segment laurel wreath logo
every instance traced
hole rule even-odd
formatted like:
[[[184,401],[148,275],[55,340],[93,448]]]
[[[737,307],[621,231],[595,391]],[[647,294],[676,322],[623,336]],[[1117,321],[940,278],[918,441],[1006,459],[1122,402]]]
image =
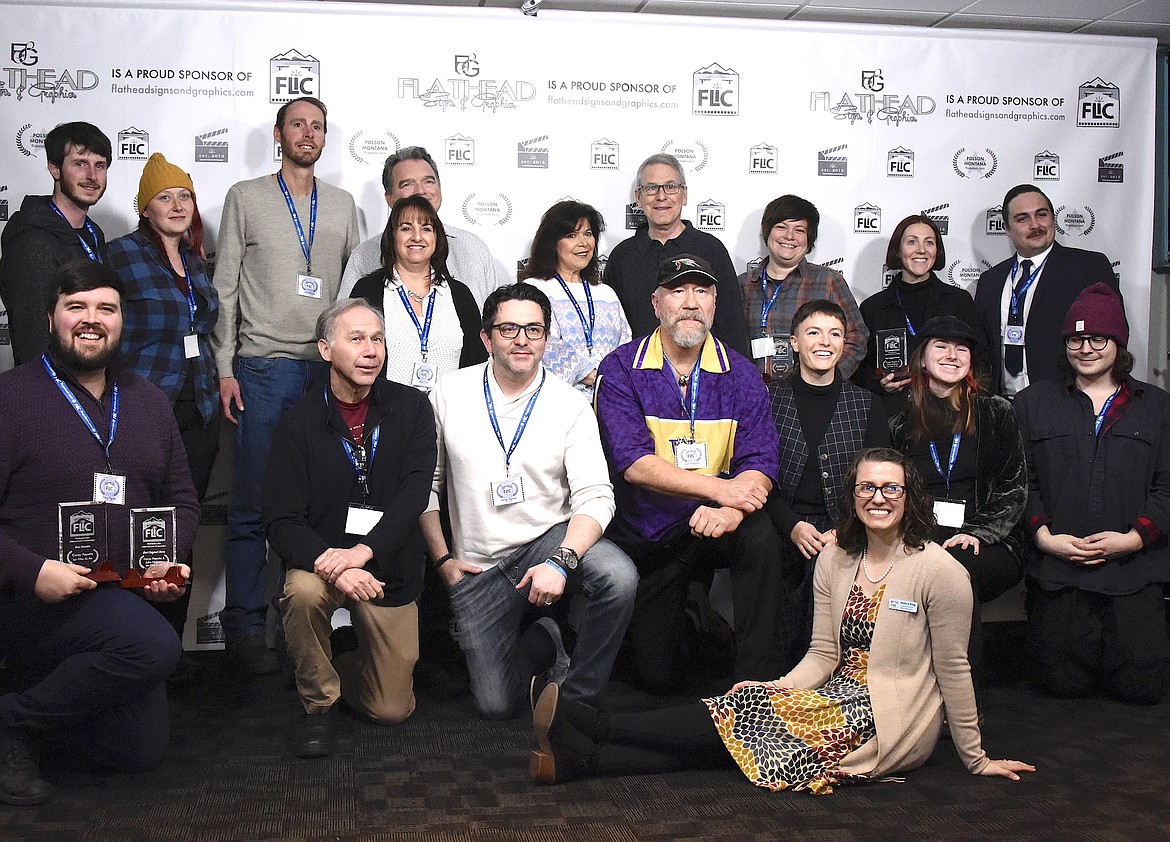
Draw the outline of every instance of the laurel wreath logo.
[[[16,135],[16,145],[18,150],[26,157],[32,157],[33,153],[24,146],[23,141],[23,134],[31,128],[31,123],[27,123],[21,126]]]

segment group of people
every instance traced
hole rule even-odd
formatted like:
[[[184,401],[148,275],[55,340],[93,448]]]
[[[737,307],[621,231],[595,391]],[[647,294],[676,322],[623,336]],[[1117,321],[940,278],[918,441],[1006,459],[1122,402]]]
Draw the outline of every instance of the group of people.
[[[909,216],[896,227],[885,260],[897,277],[859,307],[840,273],[809,262],[820,214],[810,201],[786,194],[765,207],[760,230],[766,258],[738,278],[724,245],[684,220],[686,173],[671,155],[654,154],[638,168],[634,193],[646,221],[598,270],[603,217],[589,204],[561,200],[543,215],[518,282],[499,286],[489,250],[474,234],[443,225],[437,165],[420,146],[396,151],[382,171],[390,221],[379,235],[360,244],[353,197],[313,174],[327,137],[327,107],[309,96],[281,106],[272,132],[283,152],[279,170],[229,189],[210,275],[192,178],[156,153],[140,177],[138,229],[109,243],[87,213],[104,192],[110,140],[87,122],[58,125],[45,140],[53,195],[27,197],[0,241],[0,292],[8,306],[17,368],[0,376],[0,563],[0,802],[33,805],[52,797],[39,761],[81,761],[99,768],[146,769],[160,762],[167,740],[166,679],[180,662],[194,530],[218,446],[220,416],[237,427],[221,618],[230,662],[247,675],[281,669],[266,640],[268,548],[282,561],[278,611],[303,712],[289,734],[292,754],[315,758],[331,753],[339,701],[383,725],[410,717],[429,591],[454,618],[477,711],[497,720],[531,709],[537,742],[530,773],[542,784],[610,771],[735,761],[757,785],[818,791],[919,766],[930,754],[945,719],[970,772],[1014,778],[1033,767],[983,754],[978,724],[979,606],[1028,578],[1029,652],[1040,687],[1061,697],[1103,692],[1137,704],[1160,701],[1170,684],[1170,650],[1162,604],[1170,523],[1170,395],[1132,377],[1128,322],[1107,258],[1056,244],[1052,202],[1032,184],[1012,188],[1002,207],[1014,255],[981,275],[974,298],[934,274],[946,262],[940,230],[928,216]],[[612,671],[653,694],[684,693],[711,652],[701,637],[721,623],[730,638],[715,671],[736,682],[726,695],[634,715],[602,709]],[[97,561],[131,582],[136,509],[174,511],[173,563],[144,566],[145,586],[98,585]],[[91,555],[68,552],[73,501],[93,502],[102,526]],[[717,615],[705,593],[718,569],[730,570],[730,617]],[[331,616],[348,607],[355,642],[339,647]]]

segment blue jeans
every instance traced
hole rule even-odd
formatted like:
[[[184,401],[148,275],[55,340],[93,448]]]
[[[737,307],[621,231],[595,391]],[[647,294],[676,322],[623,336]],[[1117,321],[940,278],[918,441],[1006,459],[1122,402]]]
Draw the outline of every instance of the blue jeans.
[[[267,606],[265,588],[266,543],[261,521],[261,490],[268,463],[273,433],[281,416],[304,396],[311,386],[323,383],[328,368],[326,363],[282,358],[239,358],[236,373],[244,406],[237,428],[233,483],[229,505],[225,554],[225,605],[220,617],[226,643],[231,644],[265,631]]]
[[[527,589],[515,589],[528,569],[545,561],[563,542],[568,523],[560,523],[539,538],[515,551],[498,565],[477,575],[466,575],[450,588],[450,601],[458,626],[460,645],[467,659],[473,697],[478,710],[486,718],[499,719],[510,717],[527,690],[530,677],[518,670],[519,626],[530,606]],[[583,593],[587,603],[579,627],[568,675],[562,687],[562,696],[594,707],[598,706],[631,615],[639,576],[630,558],[608,540],[600,539],[582,558],[577,571],[570,574],[565,594]]]

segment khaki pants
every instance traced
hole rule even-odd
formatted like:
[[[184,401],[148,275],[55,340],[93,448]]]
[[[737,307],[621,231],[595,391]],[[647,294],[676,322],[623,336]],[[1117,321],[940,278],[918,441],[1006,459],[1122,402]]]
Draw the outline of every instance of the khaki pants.
[[[379,724],[397,724],[408,718],[415,708],[412,675],[419,651],[418,612],[415,602],[399,607],[384,607],[349,599],[314,573],[296,568],[288,570],[281,602],[288,651],[294,662],[296,687],[307,713],[324,713],[341,698]],[[341,606],[350,611],[359,645],[358,652],[344,653],[334,660],[330,646],[331,616]]]

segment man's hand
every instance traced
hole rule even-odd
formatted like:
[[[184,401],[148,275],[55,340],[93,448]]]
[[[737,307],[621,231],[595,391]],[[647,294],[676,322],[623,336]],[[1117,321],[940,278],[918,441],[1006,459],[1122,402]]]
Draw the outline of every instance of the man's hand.
[[[96,588],[96,583],[82,575],[89,572],[88,568],[47,558],[39,572],[34,587],[34,594],[44,602],[51,604],[59,603],[84,591]]]
[[[715,508],[708,506],[699,506],[689,520],[691,534],[697,537],[717,538],[729,533],[734,532],[743,521],[745,514],[737,508],[726,506]]]
[[[821,533],[810,523],[806,521],[799,521],[789,534],[793,543],[806,559],[811,559],[817,555],[826,547],[835,542],[835,533],[831,530],[826,533]]]
[[[542,562],[528,569],[524,576],[516,586],[518,591],[531,584],[527,601],[536,606],[548,606],[557,601],[563,594],[566,583],[566,577],[557,572],[552,566]]]
[[[316,574],[330,584],[335,584],[336,580],[345,570],[364,567],[373,557],[372,549],[364,544],[360,543],[349,549],[330,548],[321,553],[314,562],[314,570]]]
[[[221,377],[219,381],[219,390],[221,406],[224,417],[233,424],[238,424],[238,419],[232,414],[232,403],[234,402],[239,411],[244,411],[243,400],[238,381],[235,377]]]
[[[362,569],[351,568],[342,572],[337,578],[334,584],[336,588],[348,598],[358,601],[367,601],[384,596],[383,588],[385,583],[378,580],[370,573]]]
[[[746,471],[735,478],[720,480],[715,493],[712,499],[722,506],[734,508],[743,513],[752,513],[762,508],[768,497],[770,489],[766,481],[757,473]]]
[[[1094,565],[1136,552],[1142,548],[1142,539],[1134,528],[1125,533],[1113,531],[1102,531],[1076,540],[1076,546],[1087,558],[1080,562],[1087,566]]]
[[[466,575],[476,575],[482,572],[483,568],[465,561],[452,557],[438,567],[436,571],[448,588],[452,587]]]
[[[157,602],[172,602],[181,598],[187,587],[186,580],[190,578],[190,568],[186,565],[155,564],[149,567],[143,574],[144,578],[161,579],[152,583],[143,588],[143,595],[147,600]],[[177,566],[184,583],[180,585],[167,582],[161,580],[172,566]]]

